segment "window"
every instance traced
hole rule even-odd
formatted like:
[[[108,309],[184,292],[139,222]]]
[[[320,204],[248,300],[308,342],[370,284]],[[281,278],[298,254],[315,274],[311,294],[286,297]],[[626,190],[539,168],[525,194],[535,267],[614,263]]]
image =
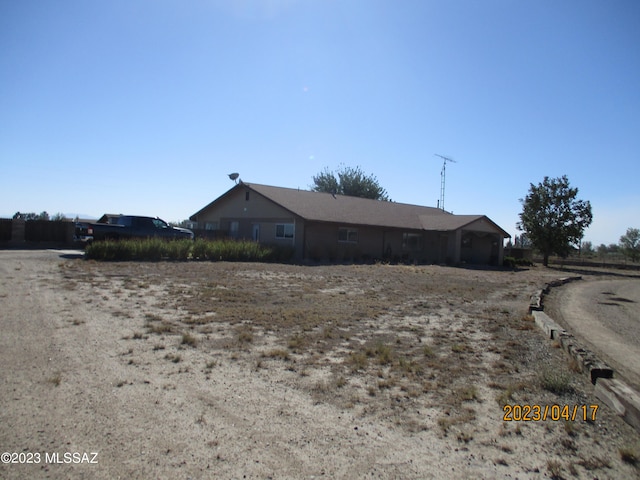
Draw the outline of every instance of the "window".
[[[276,239],[294,239],[294,224],[276,224],[276,231],[275,235]]]
[[[229,234],[231,238],[236,238],[238,237],[239,229],[239,222],[237,221],[231,221],[229,225]]]
[[[358,230],[351,228],[339,228],[338,233],[338,242],[353,243],[358,243]]]
[[[248,201],[249,201],[250,197],[250,192],[248,189],[245,193],[245,200]]]
[[[168,224],[162,220],[157,218],[152,220],[153,226],[156,228],[168,228]]]
[[[218,222],[206,222],[205,225],[205,230],[211,230],[209,231],[218,230]]]
[[[403,233],[403,241],[402,245],[404,250],[413,251],[418,251],[422,250],[422,234],[412,233]]]

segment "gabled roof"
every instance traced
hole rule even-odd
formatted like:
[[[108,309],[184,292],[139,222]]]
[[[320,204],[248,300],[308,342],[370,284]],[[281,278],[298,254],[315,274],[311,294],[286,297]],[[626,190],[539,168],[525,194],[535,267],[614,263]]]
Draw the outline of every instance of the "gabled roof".
[[[437,208],[393,202],[375,200],[349,196],[248,183],[240,183],[190,217],[193,220],[217,202],[230,195],[238,189],[251,190],[261,195],[285,209],[307,221],[327,222],[354,225],[361,225],[419,230],[452,231],[484,218],[502,232],[505,237],[511,236],[484,215],[454,215]]]

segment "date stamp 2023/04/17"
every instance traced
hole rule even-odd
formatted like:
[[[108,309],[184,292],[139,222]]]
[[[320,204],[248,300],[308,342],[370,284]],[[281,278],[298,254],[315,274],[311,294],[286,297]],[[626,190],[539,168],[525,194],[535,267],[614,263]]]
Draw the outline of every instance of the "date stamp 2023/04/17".
[[[535,404],[531,405],[512,405],[508,404],[503,406],[503,421],[544,421],[548,420],[557,421],[574,421],[578,420],[589,421],[595,421],[597,411],[600,406],[596,404],[586,405],[538,405]]]

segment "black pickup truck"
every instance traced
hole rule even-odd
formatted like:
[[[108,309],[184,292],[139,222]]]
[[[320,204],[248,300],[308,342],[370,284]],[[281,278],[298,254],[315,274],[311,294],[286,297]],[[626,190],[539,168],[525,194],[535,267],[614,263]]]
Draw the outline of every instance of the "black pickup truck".
[[[104,240],[111,240],[135,238],[140,238],[159,237],[169,239],[193,239],[194,235],[192,231],[184,228],[172,227],[163,220],[156,218],[140,216],[124,215],[113,215],[105,214],[95,223],[76,223],[74,237],[74,241],[78,243],[89,243],[93,241]]]

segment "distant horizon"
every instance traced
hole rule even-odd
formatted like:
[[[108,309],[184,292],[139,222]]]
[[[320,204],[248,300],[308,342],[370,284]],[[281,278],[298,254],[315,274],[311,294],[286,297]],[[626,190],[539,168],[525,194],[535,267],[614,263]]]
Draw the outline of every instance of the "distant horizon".
[[[106,211],[96,215],[81,213],[75,213],[53,212],[46,210],[38,211],[19,211],[20,213],[27,214],[35,213],[37,215],[46,212],[51,217],[58,214],[62,214],[65,218],[70,219],[78,218],[88,220],[97,220],[107,213],[117,213],[112,211]],[[124,212],[116,212],[123,215],[136,215],[154,217],[158,217],[170,223],[179,224],[186,221],[190,221],[189,217],[205,206],[204,204],[186,217],[181,219],[169,219],[162,216],[151,213],[122,211]],[[620,236],[625,235],[626,229],[615,241],[595,243],[585,236],[582,243],[586,242],[590,242],[594,248],[604,244],[605,246],[618,245]],[[524,232],[518,231],[508,239],[504,239],[505,246],[509,241],[514,242],[516,236],[521,236]],[[309,191],[313,191],[311,187],[306,188],[296,187],[286,187],[278,185],[268,185],[277,187]],[[505,228],[497,222],[489,215],[478,213],[478,215],[485,215],[503,229]],[[212,201],[231,189],[236,185],[231,185],[230,187],[211,200]],[[14,212],[13,214],[5,216],[0,214],[0,218],[6,218],[10,219],[18,212]],[[407,204],[407,202],[400,202],[396,201],[391,197],[388,201],[395,203]],[[264,185],[257,182],[248,182],[244,182],[248,184],[254,183]],[[420,205],[434,208],[439,208],[427,205]],[[457,213],[446,210],[448,213],[457,214]],[[408,204],[411,205],[418,205],[420,204]],[[381,202],[386,200],[377,200]],[[628,227],[632,229],[637,227]]]

